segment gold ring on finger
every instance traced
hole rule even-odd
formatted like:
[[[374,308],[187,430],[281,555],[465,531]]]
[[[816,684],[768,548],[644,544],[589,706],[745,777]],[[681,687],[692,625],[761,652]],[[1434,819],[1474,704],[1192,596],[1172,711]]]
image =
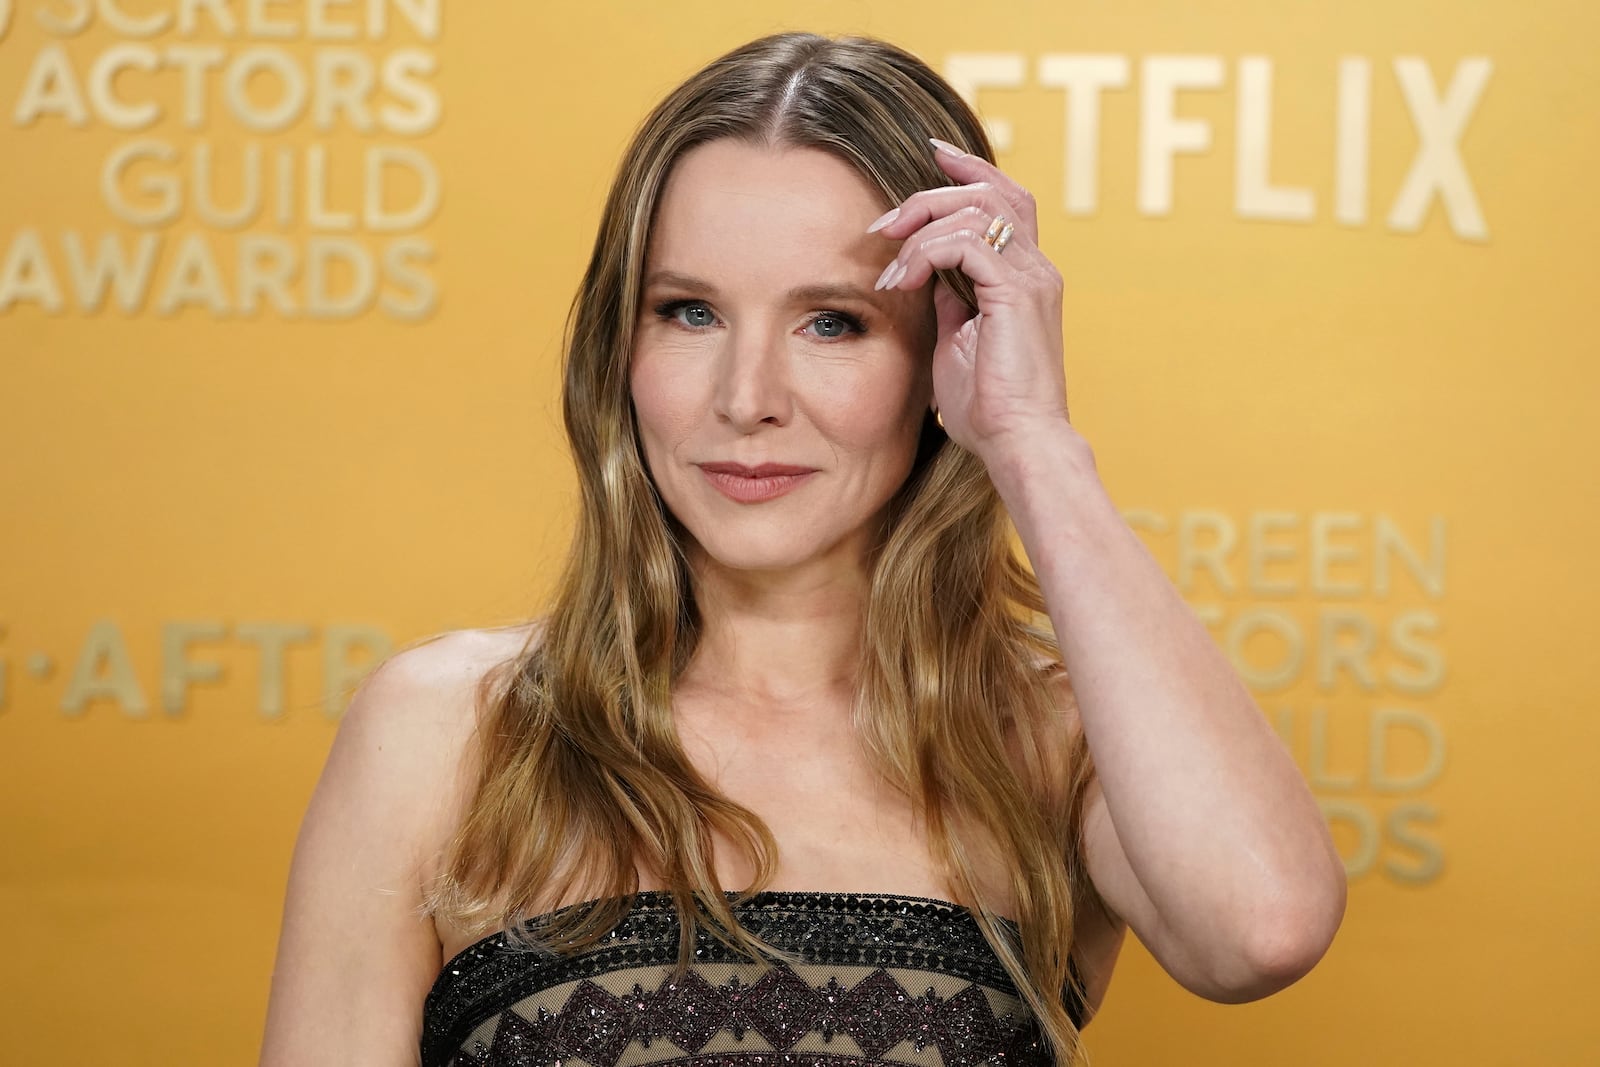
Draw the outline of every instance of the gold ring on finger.
[[[992,243],[997,254],[1002,253],[1009,243],[1015,231],[1015,226],[1008,221]]]
[[[994,247],[1001,234],[1009,225],[1008,221],[1004,215],[997,215],[991,223],[983,237],[984,243]]]

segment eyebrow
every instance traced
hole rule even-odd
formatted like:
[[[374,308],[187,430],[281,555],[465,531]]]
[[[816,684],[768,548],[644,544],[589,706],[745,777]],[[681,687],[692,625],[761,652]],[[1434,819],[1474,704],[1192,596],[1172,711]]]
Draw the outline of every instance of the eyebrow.
[[[792,302],[821,303],[844,299],[857,300],[875,305],[874,294],[859,286],[840,283],[820,283],[794,287],[787,292],[786,298]],[[649,275],[645,280],[646,288],[658,285],[674,286],[715,295],[717,291],[715,286],[702,279],[670,270],[659,270]]]

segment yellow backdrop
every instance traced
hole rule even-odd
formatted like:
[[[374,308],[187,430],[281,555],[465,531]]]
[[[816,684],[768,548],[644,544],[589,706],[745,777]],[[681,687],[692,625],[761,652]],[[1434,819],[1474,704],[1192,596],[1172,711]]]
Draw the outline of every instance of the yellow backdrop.
[[[668,87],[727,47],[780,28],[877,33],[914,49],[971,92],[1003,148],[1001,162],[1039,195],[1045,244],[1067,278],[1068,372],[1075,414],[1129,518],[1248,676],[1324,802],[1353,881],[1344,931],[1317,972],[1268,1002],[1227,1008],[1188,996],[1132,944],[1088,1042],[1098,1065],[1577,1064],[1600,1062],[1595,785],[1595,688],[1581,656],[1598,587],[1596,268],[1600,8],[1581,2],[1060,3],[557,4],[438,0],[0,0],[0,707],[0,929],[13,961],[0,972],[6,1062],[249,1064],[256,1054],[293,835],[350,688],[385,649],[438,629],[506,622],[536,611],[568,535],[572,484],[555,417],[557,340],[611,170],[633,126]]]

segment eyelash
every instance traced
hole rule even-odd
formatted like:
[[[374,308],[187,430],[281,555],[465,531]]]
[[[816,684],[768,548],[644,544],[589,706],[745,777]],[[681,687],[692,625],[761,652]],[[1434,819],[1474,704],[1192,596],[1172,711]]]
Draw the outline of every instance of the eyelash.
[[[860,335],[867,332],[861,320],[855,316],[845,312],[833,310],[818,312],[807,324],[808,326],[825,319],[835,320],[845,325],[850,333]],[[677,299],[658,304],[654,309],[657,316],[664,320],[674,321],[678,312],[687,307],[702,307],[709,311],[709,307],[704,301],[692,299]],[[830,338],[820,337],[816,339],[827,343],[837,343],[846,339],[848,334]],[[685,329],[696,330],[701,329],[676,322]]]

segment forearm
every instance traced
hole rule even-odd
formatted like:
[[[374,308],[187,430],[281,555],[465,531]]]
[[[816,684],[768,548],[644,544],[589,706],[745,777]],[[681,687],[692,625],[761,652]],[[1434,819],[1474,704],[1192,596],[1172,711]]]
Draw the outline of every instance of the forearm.
[[[1042,587],[1111,820],[1128,864],[1166,936],[1190,958],[1208,961],[1217,973],[1231,968],[1236,955],[1269,968],[1277,942],[1309,926],[1331,935],[1343,910],[1343,872],[1320,812],[1296,766],[1220,650],[1118,513],[1097,476],[1089,446],[1066,425],[989,464]]]

